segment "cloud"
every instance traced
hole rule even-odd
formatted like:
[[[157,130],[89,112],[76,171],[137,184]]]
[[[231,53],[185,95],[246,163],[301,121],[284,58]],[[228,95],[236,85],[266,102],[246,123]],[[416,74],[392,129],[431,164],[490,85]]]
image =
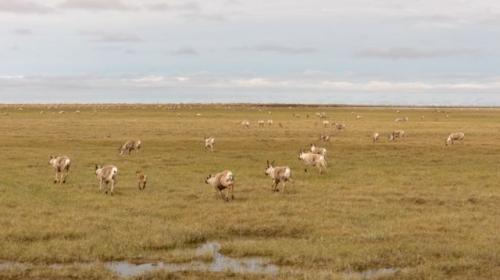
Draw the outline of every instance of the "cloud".
[[[172,55],[178,55],[189,56],[198,55],[198,52],[194,49],[190,47],[182,47],[173,51],[169,52]]]
[[[405,48],[400,48],[378,49],[367,49],[359,51],[355,54],[356,57],[365,58],[390,59],[394,60],[405,59],[420,59],[441,58],[457,56],[473,56],[478,55],[481,53],[479,50],[471,49],[439,49],[429,50],[410,48]]]
[[[225,4],[223,5],[228,5],[237,6],[242,5],[242,4],[240,0],[227,0],[223,2]]]
[[[196,12],[201,11],[201,8],[198,2],[188,2],[177,4],[173,4],[161,2],[156,2],[158,3],[146,4],[144,6],[145,8],[154,11],[169,11],[173,10],[180,11],[187,11]]]
[[[239,51],[262,52],[275,53],[284,54],[301,54],[314,53],[318,51],[314,48],[306,47],[293,47],[278,45],[273,45],[269,44],[271,45],[259,45],[255,46],[237,47],[232,49],[235,50]]]
[[[16,29],[12,32],[17,35],[21,35],[25,36],[27,35],[31,35],[33,34],[32,30],[24,28],[18,28],[20,29]]]
[[[399,16],[387,21],[389,22],[399,24],[411,24],[409,25],[416,28],[431,29],[456,29],[462,27],[463,25],[472,23],[478,21],[468,16],[460,16],[453,14],[424,13],[424,14]]]
[[[162,102],[175,103],[208,102],[241,103],[291,103],[314,104],[412,105],[483,106],[500,106],[500,77],[492,77],[487,80],[465,80],[453,82],[432,82],[419,80],[404,82],[388,80],[367,80],[363,81],[321,78],[285,77],[281,78],[249,77],[229,77],[206,74],[190,75],[102,76],[91,75],[71,76],[44,76],[0,75],[0,103],[60,103],[64,102],[79,103],[100,102],[127,103],[142,102],[153,103]],[[174,92],[177,94],[164,94],[167,92]]]
[[[94,42],[109,43],[136,43],[143,42],[142,38],[134,34],[121,33],[101,32],[81,32],[81,34],[90,37],[90,41]]]
[[[170,3],[158,2],[156,3],[144,4],[142,8],[153,11],[165,11],[176,12],[179,17],[187,19],[191,21],[202,21],[223,22],[227,21],[228,17],[227,13],[222,13],[218,8],[213,11],[208,12],[204,10],[198,2],[188,2]],[[215,2],[215,8],[217,5]],[[227,5],[223,5],[224,7]]]
[[[181,1],[177,2],[147,1],[106,0],[66,0],[57,6],[58,9],[65,10],[100,11],[107,11],[128,12],[132,11],[153,12],[168,12],[173,13],[174,16],[188,19],[193,21],[197,20],[219,22],[225,22],[227,19],[227,15],[220,13],[210,13],[204,12],[202,8],[198,2],[192,1],[183,2]]]
[[[204,14],[202,13],[195,16],[199,19],[200,19],[208,21],[223,22],[227,21],[228,19],[226,15],[220,14]]]
[[[12,13],[21,14],[46,14],[54,12],[53,8],[33,1],[27,0],[0,0],[0,12]]]
[[[137,52],[135,50],[131,49],[127,49],[123,50],[123,53],[127,55],[135,55]]]
[[[38,86],[57,87],[83,84],[89,87],[102,88],[118,88],[122,87],[145,88],[174,88],[178,86],[211,89],[226,89],[235,90],[239,89],[266,90],[331,92],[378,92],[382,91],[389,92],[414,93],[437,92],[441,93],[460,92],[472,93],[477,92],[500,92],[500,77],[495,77],[485,80],[446,82],[411,81],[405,82],[386,80],[368,80],[364,81],[305,78],[274,78],[252,77],[220,77],[209,75],[187,75],[179,76],[171,75],[125,76],[34,76],[8,75],[0,77],[0,87]]]
[[[221,14],[217,14],[203,13],[199,12],[197,13],[190,13],[182,15],[185,18],[194,21],[199,20],[217,22],[224,22],[228,20],[228,16]]]
[[[129,11],[136,10],[159,11],[157,12],[166,11],[195,12],[201,12],[201,8],[198,2],[193,2],[170,3],[164,2],[149,2],[145,1],[127,2],[123,0],[66,0],[57,7],[63,9],[69,9],[93,11]]]
[[[78,10],[99,11],[109,11],[113,10],[120,11],[137,9],[137,7],[130,5],[126,3],[121,0],[66,0],[57,6],[62,9],[74,9]]]

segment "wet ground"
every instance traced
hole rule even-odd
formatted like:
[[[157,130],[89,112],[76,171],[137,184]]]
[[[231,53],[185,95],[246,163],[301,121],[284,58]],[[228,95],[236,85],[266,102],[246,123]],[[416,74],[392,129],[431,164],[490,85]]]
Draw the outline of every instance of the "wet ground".
[[[151,272],[160,271],[177,272],[186,271],[209,272],[230,272],[244,274],[260,274],[275,275],[279,273],[281,269],[277,265],[271,264],[268,259],[258,257],[240,258],[234,258],[223,255],[220,251],[221,247],[219,243],[215,242],[208,242],[197,248],[196,255],[200,257],[208,257],[212,262],[196,261],[182,263],[150,262],[138,264],[126,261],[113,261],[104,263],[105,267],[120,277],[127,278],[139,276]],[[358,272],[354,271],[345,272],[340,274],[342,279],[368,279],[372,280],[394,276],[403,270],[396,268],[382,268]],[[9,269],[16,269],[23,270],[35,265],[30,263],[0,262],[0,270]],[[63,264],[55,263],[48,266],[53,269],[61,269],[70,266],[95,266],[99,263],[75,263]]]
[[[209,257],[212,262],[194,261],[183,263],[150,262],[148,263],[136,264],[126,261],[114,261],[104,263],[105,267],[119,276],[125,278],[139,276],[149,272],[158,271],[166,271],[170,272],[189,271],[226,272],[230,272],[246,274],[277,274],[279,271],[279,267],[270,263],[269,260],[257,257],[245,258],[233,258],[225,256],[220,253],[220,244],[216,242],[208,242],[197,248],[196,253],[197,256]],[[23,270],[35,265],[30,263],[0,262],[0,270],[7,269],[18,269]],[[67,266],[88,266],[97,265],[97,263],[75,263],[65,264],[55,263],[48,266],[53,269],[61,269]]]
[[[128,277],[137,276],[148,272],[162,270],[171,272],[188,271],[230,272],[246,274],[246,273],[267,274],[277,274],[279,271],[279,267],[269,263],[269,261],[263,258],[233,258],[225,256],[220,253],[220,244],[214,242],[210,242],[204,244],[198,248],[196,254],[199,256],[205,256],[207,255],[212,257],[212,262],[193,261],[186,263],[168,263],[160,262],[154,263],[134,264],[126,261],[114,262],[110,262],[106,264],[109,269],[122,277]]]

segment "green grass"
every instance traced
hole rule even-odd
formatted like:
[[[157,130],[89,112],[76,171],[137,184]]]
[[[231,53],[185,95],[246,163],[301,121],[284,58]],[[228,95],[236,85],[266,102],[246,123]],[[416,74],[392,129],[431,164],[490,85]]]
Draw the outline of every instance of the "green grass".
[[[99,279],[113,277],[104,269],[89,270],[75,267],[57,271],[47,268],[47,264],[117,260],[144,260],[184,262],[194,257],[193,248],[212,239],[221,243],[223,253],[231,257],[262,256],[283,267],[280,278],[331,279],[345,272],[392,267],[405,269],[394,278],[419,279],[493,279],[500,276],[500,194],[498,169],[500,149],[500,111],[492,109],[446,109],[446,113],[430,109],[400,109],[400,114],[393,108],[347,108],[220,106],[182,106],[174,109],[168,106],[61,106],[49,109],[44,106],[25,106],[22,112],[15,106],[0,106],[0,142],[3,157],[0,170],[0,260],[34,263],[37,267],[29,271],[0,270],[0,278],[5,279],[78,277],[82,279]],[[335,136],[327,146],[329,162],[328,172],[320,176],[315,169],[306,174],[297,158],[298,150],[318,141],[319,134],[328,132]],[[231,169],[236,176],[235,201],[227,203],[216,199],[214,190],[203,182],[207,174]],[[271,192],[271,180],[264,175],[266,159],[292,168],[294,183],[288,185],[286,194]],[[95,163],[117,165],[120,173],[113,197],[100,194],[94,172]],[[48,164],[50,154],[66,154],[74,161],[67,185],[53,185],[53,171]],[[201,274],[194,273],[159,273],[148,275],[143,279],[199,279],[243,276],[230,274]],[[141,139],[145,145],[140,153],[122,157],[118,155],[118,146],[127,139]],[[347,129],[341,132],[323,128],[315,113],[325,111],[331,121],[345,121]],[[445,136],[454,131],[465,131],[466,137],[464,144],[444,147]],[[142,168],[149,177],[148,187],[142,193],[136,188],[135,172]],[[394,129],[404,129],[408,135],[405,140],[394,143],[387,142],[387,134]],[[203,138],[206,134],[216,137],[216,151],[211,153],[203,151]],[[257,128],[257,119],[274,119],[274,127]],[[370,136],[375,130],[383,134],[380,143],[372,144]],[[242,119],[251,120],[252,128],[244,129],[239,124]],[[396,123],[394,118],[408,115],[410,122]],[[292,113],[299,113],[302,118],[293,118]]]

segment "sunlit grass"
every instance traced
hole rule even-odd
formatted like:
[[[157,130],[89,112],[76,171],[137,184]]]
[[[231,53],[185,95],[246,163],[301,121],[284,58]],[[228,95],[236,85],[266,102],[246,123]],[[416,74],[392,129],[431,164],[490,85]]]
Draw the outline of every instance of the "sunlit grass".
[[[431,109],[408,109],[352,108],[279,107],[257,108],[246,106],[186,106],[176,109],[155,106],[99,108],[67,105],[60,108],[24,107],[23,112],[11,107],[1,107],[0,128],[3,159],[0,176],[0,260],[34,263],[40,267],[29,273],[63,278],[71,273],[84,279],[107,278],[110,274],[104,270],[88,271],[81,268],[52,272],[44,264],[120,260],[161,260],[169,262],[183,262],[195,257],[192,250],[206,241],[215,240],[222,244],[222,253],[233,257],[262,256],[283,267],[283,278],[308,278],[338,276],[345,272],[392,267],[406,269],[398,278],[438,278],[491,279],[500,274],[498,253],[500,249],[500,198],[498,164],[500,149],[500,110],[447,110],[447,114]],[[327,145],[329,162],[328,172],[321,176],[313,170],[306,174],[296,156],[299,150],[318,140],[320,133],[334,134],[333,140]],[[235,201],[227,203],[216,199],[214,190],[203,182],[207,174],[231,169],[236,176]],[[271,180],[264,175],[266,160],[275,160],[277,164],[291,166],[294,178],[285,194],[271,192]],[[95,163],[118,165],[119,177],[114,196],[100,195],[94,173]],[[47,162],[50,154],[66,154],[74,161],[66,186],[52,184],[53,172]],[[117,148],[127,139],[141,139],[144,143],[143,150],[130,156],[119,157]],[[341,132],[324,128],[315,113],[325,111],[331,121],[344,121],[348,128]],[[463,144],[445,147],[444,140],[449,132],[464,131],[467,136]],[[148,187],[142,192],[137,189],[135,175],[137,169],[143,169],[149,178]],[[394,129],[404,129],[408,135],[405,140],[389,144],[387,134]],[[0,270],[1,278],[37,278],[27,272]],[[215,153],[204,152],[203,136],[216,137]],[[274,127],[258,128],[255,122],[260,119],[274,119]],[[375,131],[382,133],[380,143],[372,144],[370,136]],[[169,273],[158,273],[149,278],[177,279]],[[238,125],[243,118],[252,121],[250,130]],[[395,123],[394,118],[408,115],[409,123]],[[292,113],[299,113],[302,118],[293,118]],[[189,277],[203,279],[195,273]]]

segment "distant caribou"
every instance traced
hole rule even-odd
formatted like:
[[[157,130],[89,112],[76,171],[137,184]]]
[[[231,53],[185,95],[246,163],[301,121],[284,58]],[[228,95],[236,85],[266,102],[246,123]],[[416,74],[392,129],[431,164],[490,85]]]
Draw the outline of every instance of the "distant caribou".
[[[389,136],[389,141],[396,141],[396,139],[401,139],[405,137],[405,131],[403,130],[394,130]]]
[[[120,155],[124,155],[126,153],[130,155],[132,151],[138,151],[141,149],[142,145],[142,141],[140,140],[130,140],[126,142],[119,148]]]
[[[215,139],[214,137],[206,137],[204,138],[205,146],[205,150],[210,150],[212,153],[214,149]]]
[[[465,134],[462,132],[455,132],[457,133],[452,133],[448,136],[446,140],[446,146],[454,144],[456,141],[460,141],[460,142],[464,140]]]

